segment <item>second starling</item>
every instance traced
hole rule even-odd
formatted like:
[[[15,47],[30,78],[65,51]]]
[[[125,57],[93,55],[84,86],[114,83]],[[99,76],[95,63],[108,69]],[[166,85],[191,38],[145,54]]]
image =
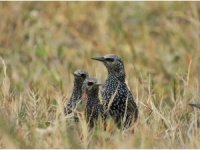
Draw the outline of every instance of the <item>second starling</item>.
[[[85,80],[83,86],[83,93],[85,93],[85,100],[83,97],[82,100],[86,102],[85,108],[85,112],[86,120],[90,129],[94,127],[97,122],[98,119],[101,114],[103,114],[103,107],[100,103],[99,97],[98,96],[100,83],[99,85],[98,81],[94,78],[89,78]]]

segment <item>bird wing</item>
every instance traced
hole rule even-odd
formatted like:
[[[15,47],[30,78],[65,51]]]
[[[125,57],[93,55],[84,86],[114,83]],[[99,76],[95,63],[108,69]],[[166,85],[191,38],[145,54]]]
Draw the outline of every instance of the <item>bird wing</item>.
[[[137,120],[138,116],[138,110],[137,106],[135,102],[135,99],[130,90],[129,89],[128,96],[128,100],[127,111],[135,114],[134,115],[135,120]]]
[[[128,89],[128,104],[127,108],[128,112],[134,112],[135,113],[135,117],[137,120],[138,116],[138,110],[137,106],[135,102],[135,99],[133,95],[130,90],[130,88],[128,84],[127,80],[125,80],[125,83]]]

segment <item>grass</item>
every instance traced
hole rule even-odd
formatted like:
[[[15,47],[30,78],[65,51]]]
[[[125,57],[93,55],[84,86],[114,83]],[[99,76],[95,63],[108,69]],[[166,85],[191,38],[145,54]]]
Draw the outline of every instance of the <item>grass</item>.
[[[0,29],[0,54],[1,58],[0,71],[0,148],[200,148],[199,139],[200,134],[199,125],[200,110],[191,108],[188,104],[198,102],[200,98],[200,17],[200,7],[199,2],[0,2],[0,12],[1,16]],[[115,53],[124,59],[128,85],[136,96],[139,109],[139,118],[134,135],[129,133],[120,133],[110,120],[108,132],[103,131],[101,121],[95,131],[89,133],[83,115],[81,115],[81,122],[76,124],[64,117],[63,108],[71,94],[73,82],[72,72],[77,69],[86,69],[90,75],[96,77],[102,82],[106,79],[106,70],[103,65],[90,59],[93,56],[105,55],[109,53]]]

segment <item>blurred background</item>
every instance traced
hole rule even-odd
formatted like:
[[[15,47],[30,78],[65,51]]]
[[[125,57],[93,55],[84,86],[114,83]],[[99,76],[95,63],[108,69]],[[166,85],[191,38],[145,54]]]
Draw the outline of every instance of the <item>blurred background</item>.
[[[21,88],[20,83],[24,80],[28,83],[35,80],[34,75],[36,71],[41,80],[46,76],[50,75],[54,76],[56,82],[65,79],[65,75],[71,73],[78,68],[83,68],[90,69],[92,64],[99,65],[89,59],[92,56],[113,53],[120,55],[126,61],[127,65],[134,66],[140,73],[147,72],[158,78],[162,78],[162,83],[168,83],[169,80],[174,78],[175,74],[182,74],[187,73],[189,63],[193,58],[193,64],[191,72],[194,76],[198,76],[200,64],[198,63],[200,55],[199,24],[199,3],[189,2],[105,2],[22,2],[1,2],[0,7],[1,22],[0,25],[0,54],[5,59],[9,69],[12,81]],[[140,77],[136,73],[132,77]]]
[[[41,143],[38,146],[37,140],[33,140],[33,136],[31,131],[39,127],[46,127],[48,123],[56,118],[55,113],[57,110],[58,97],[61,98],[64,106],[71,93],[73,82],[72,72],[77,69],[85,69],[93,76],[98,78],[103,83],[106,78],[106,70],[102,64],[92,61],[90,57],[113,53],[118,55],[123,58],[127,75],[127,80],[131,89],[137,98],[137,103],[141,111],[140,126],[136,134],[131,141],[122,143],[118,137],[119,135],[114,136],[117,140],[112,143],[106,141],[80,142],[80,147],[88,147],[89,144],[93,148],[101,146],[105,148],[153,148],[197,148],[199,145],[197,138],[200,135],[198,125],[199,112],[188,107],[188,103],[195,102],[200,102],[200,87],[199,83],[200,79],[200,2],[0,2],[0,55],[5,63],[4,65],[0,65],[0,80],[2,88],[0,95],[2,108],[6,107],[8,112],[3,110],[3,116],[8,116],[2,122],[14,125],[8,129],[6,124],[0,124],[0,128],[5,131],[5,135],[11,135],[7,137],[14,137],[14,141],[21,141],[23,145],[16,145],[12,143],[12,147],[53,148],[69,148],[75,146],[68,144],[62,144],[66,141],[53,135],[59,141],[56,145],[51,145],[49,139],[44,140],[47,144]],[[35,111],[24,106],[31,100],[39,100],[39,96],[44,103],[34,102]],[[9,140],[5,142],[0,135],[1,148],[10,147]],[[37,117],[30,122],[31,116],[27,112],[35,113]],[[38,108],[38,104],[47,108],[45,112],[41,112],[43,108]],[[19,138],[10,133],[20,132]],[[153,135],[149,137],[144,136],[143,132],[147,135]],[[51,108],[54,104],[57,108]],[[23,139],[31,138],[27,141]],[[13,113],[13,107],[16,109]]]

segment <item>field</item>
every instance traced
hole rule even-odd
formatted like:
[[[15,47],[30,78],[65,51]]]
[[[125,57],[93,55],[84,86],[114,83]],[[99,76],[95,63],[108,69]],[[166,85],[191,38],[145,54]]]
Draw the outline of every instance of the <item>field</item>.
[[[187,104],[200,102],[200,2],[194,2],[0,2],[0,87],[0,148],[200,148],[199,138],[200,134],[200,111]],[[88,71],[90,75],[97,78],[103,83],[107,76],[106,69],[101,63],[91,60],[90,57],[104,55],[111,53],[117,54],[125,61],[126,79],[131,90],[134,94],[139,108],[139,117],[134,134],[121,132],[114,126],[110,119],[108,131],[103,130],[101,120],[93,133],[88,131],[83,115],[79,124],[75,124],[72,120],[64,118],[63,108],[71,94],[73,85],[73,72],[77,69],[83,69]]]

